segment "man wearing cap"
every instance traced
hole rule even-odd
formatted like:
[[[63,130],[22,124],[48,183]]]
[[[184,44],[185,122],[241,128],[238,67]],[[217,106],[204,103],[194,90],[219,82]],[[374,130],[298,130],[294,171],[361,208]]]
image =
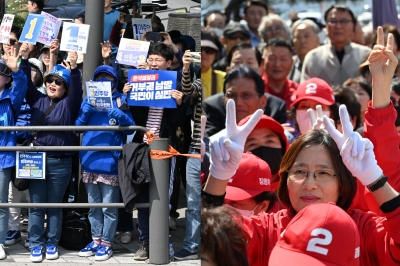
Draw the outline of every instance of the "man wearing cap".
[[[28,87],[28,81],[26,76],[18,67],[18,58],[17,53],[14,49],[14,55],[10,52],[6,54],[7,61],[0,60],[0,126],[15,126],[17,116],[18,117],[22,103]],[[15,151],[11,151],[7,152],[3,151],[0,154],[0,203],[8,203],[8,197],[9,185],[11,180],[12,168],[16,165]],[[8,230],[9,211],[7,207],[0,209],[0,261],[6,258],[4,247]],[[15,146],[17,142],[17,138],[15,132],[11,131],[0,132],[0,146]]]
[[[329,43],[321,46],[311,51],[305,56],[301,76],[301,82],[313,77],[317,77],[322,79],[332,86],[343,84],[349,78],[353,78],[359,76],[358,68],[363,58],[371,52],[370,48],[352,42],[351,39],[354,33],[356,24],[356,18],[351,10],[347,6],[341,5],[332,5],[324,14],[326,25],[327,33],[330,39]]]
[[[268,265],[273,266],[289,265],[306,266],[332,265],[333,266],[355,266],[360,265],[360,235],[357,227],[353,219],[343,210],[332,203],[327,203],[313,204],[306,207],[295,216],[287,226],[271,253]]]
[[[285,101],[286,103],[286,107],[288,110],[293,100],[293,93],[296,91],[299,84],[288,79],[287,77],[289,74],[292,67],[293,61],[292,57],[293,51],[292,45],[287,41],[281,38],[274,38],[269,40],[263,51],[263,73],[262,77],[265,85],[265,92],[269,93]]]
[[[235,44],[244,42],[245,43],[249,43],[250,45],[250,35],[249,31],[246,27],[245,25],[238,23],[240,22],[230,21],[226,26],[224,30],[223,34],[220,38],[221,43],[224,45],[225,49],[225,55],[229,54],[229,53],[231,49]],[[227,66],[229,65],[229,61],[228,63],[227,60],[226,56],[222,58],[217,62],[213,65],[214,69],[225,71]]]
[[[248,0],[245,5],[244,10],[243,19],[247,22],[247,26],[249,30],[250,36],[251,46],[256,47],[261,41],[261,39],[259,35],[258,29],[261,22],[262,18],[268,14],[268,8],[264,1],[260,0]]]
[[[214,70],[213,65],[218,57],[222,49],[222,47],[215,35],[203,31],[201,34],[201,74],[203,89],[204,90],[203,99],[207,98],[223,91],[223,86],[224,82],[225,72],[218,70]]]

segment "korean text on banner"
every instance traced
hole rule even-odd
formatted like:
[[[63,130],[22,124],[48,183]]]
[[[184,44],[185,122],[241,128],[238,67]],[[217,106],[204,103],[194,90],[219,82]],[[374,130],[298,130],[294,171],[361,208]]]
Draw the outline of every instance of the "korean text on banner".
[[[11,14],[5,14],[2,20],[0,27],[0,43],[7,44],[10,36],[10,33],[14,18],[15,15]]]
[[[78,24],[65,22],[63,25],[62,38],[61,37],[60,51],[76,51],[80,53],[85,54],[87,50],[87,46],[88,40],[89,35],[90,25],[84,24]]]
[[[132,18],[132,25],[133,29],[134,39],[139,40],[141,40],[142,36],[145,32],[149,30],[152,31],[152,26],[151,19],[146,19]]]
[[[137,67],[140,63],[142,63],[146,62],[146,60],[150,44],[150,42],[145,41],[141,41],[123,38],[121,38],[121,39],[116,59],[117,63],[122,64],[129,65]]]
[[[132,89],[128,96],[128,105],[133,106],[163,107],[166,108],[176,108],[176,100],[169,94],[171,90],[176,90],[177,71],[145,70],[129,70],[128,72],[128,83],[132,85]]]
[[[90,82],[86,82],[87,95],[88,101],[90,101],[91,102],[93,106],[95,106],[97,111],[107,111],[107,110],[112,108],[113,106],[112,100],[111,81],[98,82],[92,81],[88,81]]]
[[[45,175],[46,165],[46,152],[22,152],[16,151],[16,178],[35,179],[45,179],[46,173]]]
[[[55,17],[47,13],[42,11],[41,15],[44,16],[44,22],[43,24],[37,41],[46,45],[50,45],[50,44],[53,40],[57,38],[61,24],[61,21]]]
[[[37,41],[43,24],[45,19],[44,16],[37,14],[29,14],[27,18],[20,37],[18,42],[23,43],[36,44]]]

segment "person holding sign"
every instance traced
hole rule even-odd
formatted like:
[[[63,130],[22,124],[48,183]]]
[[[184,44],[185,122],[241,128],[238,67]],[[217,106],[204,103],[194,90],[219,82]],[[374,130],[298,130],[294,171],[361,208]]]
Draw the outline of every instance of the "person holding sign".
[[[114,68],[104,65],[98,67],[95,71],[92,78],[93,82],[88,82],[88,94],[83,101],[76,124],[78,126],[84,125],[101,126],[109,125],[130,126],[135,125],[130,111],[126,103],[126,97],[121,91],[117,90],[118,86],[118,78]],[[118,159],[120,156],[120,151],[81,151],[79,155],[81,159],[82,171],[82,176],[88,195],[88,199],[89,203],[118,203],[120,192],[118,176]],[[86,257],[91,256],[95,256],[95,260],[103,261],[108,259],[113,255],[112,245],[116,231],[118,219],[118,208],[91,208],[89,212],[89,220],[91,224],[91,230],[93,241],[79,252],[79,256]],[[124,142],[124,135],[133,134],[129,131],[88,131],[83,134],[82,142],[82,146],[122,146]],[[112,105],[107,112],[96,111],[96,107],[92,103],[89,98],[99,92],[103,93],[103,91],[95,91],[95,83],[102,83],[105,82],[111,83],[112,99]]]
[[[0,60],[0,126],[15,126],[16,121],[25,95],[28,88],[28,81],[26,76],[18,67],[19,55],[14,47],[12,50],[5,53],[4,60]],[[9,152],[0,152],[0,203],[8,203],[8,193],[11,177],[12,167],[15,167],[15,151]],[[4,246],[8,230],[9,211],[7,207],[0,209],[0,260],[7,258],[4,250]],[[11,131],[0,132],[0,146],[15,146],[17,141],[16,133]]]
[[[71,61],[67,68],[61,65],[56,65],[44,78],[47,95],[40,93],[31,80],[31,68],[28,61],[29,51],[28,43],[24,43],[21,47],[20,51],[22,59],[20,65],[20,67],[28,78],[28,90],[26,95],[26,99],[31,108],[31,126],[38,125],[39,120],[43,120],[42,124],[49,127],[63,125],[74,125],[79,111],[83,92],[82,90],[81,75],[76,63],[78,57],[76,52],[70,52]],[[58,258],[58,244],[61,235],[62,221],[62,212],[61,208],[30,208],[29,221],[29,239],[31,252],[30,259],[33,262],[41,262],[45,253],[46,259],[50,260]],[[57,151],[53,152],[46,152],[46,158],[44,166],[46,170],[44,179],[31,179],[29,188],[30,196],[30,202],[35,203],[61,203],[66,189],[70,181],[72,164],[71,157],[74,153],[69,151]],[[40,131],[35,134],[32,140],[33,146],[74,146],[74,133],[67,131]],[[45,240],[43,236],[45,217],[47,213],[47,239]],[[54,109],[44,118],[41,118],[51,105]]]

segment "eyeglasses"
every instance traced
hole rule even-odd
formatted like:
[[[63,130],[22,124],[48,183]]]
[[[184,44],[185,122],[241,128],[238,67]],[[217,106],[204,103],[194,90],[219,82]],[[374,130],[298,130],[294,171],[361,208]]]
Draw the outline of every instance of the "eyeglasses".
[[[236,103],[236,99],[239,98],[245,101],[245,100],[249,100],[255,97],[256,96],[260,97],[259,96],[258,94],[247,93],[239,94],[228,92],[227,92],[225,96],[225,97],[229,99],[233,99]]]
[[[268,34],[275,33],[280,33],[284,31],[284,28],[282,27],[276,27],[274,28],[267,28],[265,29],[265,33],[270,33]]]
[[[324,170],[319,170],[312,172],[310,172],[304,169],[298,168],[293,168],[288,170],[287,169],[289,179],[296,182],[301,182],[305,180],[309,175],[309,174],[313,174],[314,179],[318,182],[321,183],[327,183],[331,181],[331,180],[338,175],[330,171]]]
[[[209,47],[202,47],[201,50],[201,52],[205,52],[207,54],[213,54],[217,52],[217,51]]]
[[[103,74],[102,73],[98,74],[95,78],[96,82],[98,80],[100,80],[104,78],[111,81],[114,81],[114,78],[109,75]]]
[[[328,20],[328,24],[333,25],[339,24],[339,25],[343,26],[353,21],[349,19],[343,19],[341,20]]]
[[[242,34],[230,34],[232,35],[228,35],[227,38],[231,40],[235,40],[238,39],[242,40],[242,41],[250,39],[248,37]]]
[[[9,38],[8,43],[10,45],[15,45],[17,41],[16,39]]]
[[[146,61],[149,63],[154,63],[152,62],[161,63],[167,60],[161,59],[156,59],[148,58]]]
[[[52,84],[54,81],[56,85],[59,86],[64,83],[63,82],[61,79],[58,79],[53,77],[50,77],[46,78],[46,83]]]

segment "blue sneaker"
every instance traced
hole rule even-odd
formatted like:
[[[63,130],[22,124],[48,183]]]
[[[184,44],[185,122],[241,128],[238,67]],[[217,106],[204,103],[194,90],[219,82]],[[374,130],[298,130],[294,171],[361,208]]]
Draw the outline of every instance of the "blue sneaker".
[[[100,247],[96,253],[95,256],[95,260],[98,261],[104,261],[109,259],[112,255],[113,254],[112,247],[100,245]]]
[[[31,251],[30,260],[33,262],[42,262],[43,260],[43,258],[44,250],[42,246],[36,246],[32,248],[31,247]]]
[[[51,260],[59,259],[58,258],[59,256],[58,251],[58,247],[57,247],[52,244],[47,244],[46,247],[46,259]]]
[[[93,242],[95,241],[93,241],[90,243],[83,249],[78,253],[79,256],[84,257],[94,256],[99,249],[101,245],[98,245]]]
[[[5,245],[12,245],[16,243],[16,242],[21,240],[21,234],[19,230],[9,230],[7,233],[6,239],[5,241]]]

